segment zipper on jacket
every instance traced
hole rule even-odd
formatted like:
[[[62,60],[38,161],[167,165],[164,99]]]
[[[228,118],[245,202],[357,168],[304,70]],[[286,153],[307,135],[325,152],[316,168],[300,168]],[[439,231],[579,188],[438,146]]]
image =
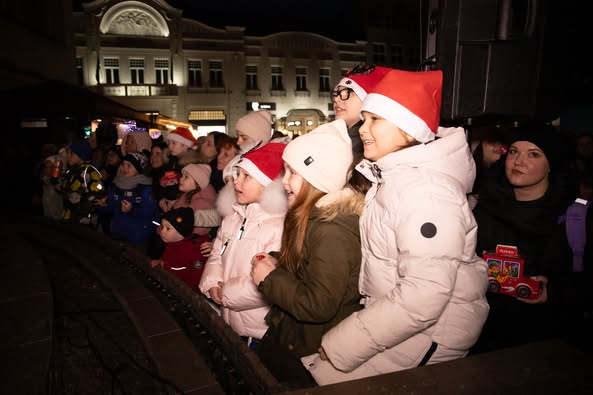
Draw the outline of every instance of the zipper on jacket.
[[[221,257],[223,255],[230,241],[230,237],[226,237],[224,242],[221,248],[220,253]]]
[[[238,240],[241,240],[242,235],[245,229],[245,225],[247,220],[247,218],[245,217],[239,230],[238,235]]]

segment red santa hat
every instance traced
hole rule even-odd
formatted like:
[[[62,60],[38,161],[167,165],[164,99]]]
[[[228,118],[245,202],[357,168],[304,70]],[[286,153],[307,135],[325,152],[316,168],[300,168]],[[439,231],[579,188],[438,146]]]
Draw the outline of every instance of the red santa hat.
[[[442,84],[442,70],[414,72],[393,69],[383,78],[367,96],[362,105],[361,111],[370,112],[388,120],[418,141],[424,143],[432,141],[435,137],[440,119]]]
[[[278,143],[268,143],[262,147],[253,151],[251,151],[241,157],[236,166],[243,169],[247,172],[265,187],[268,185],[279,176],[284,168],[284,165],[282,157],[286,144]]]
[[[336,87],[344,87],[352,89],[362,102],[365,99],[367,95],[381,79],[385,76],[388,71],[393,70],[389,68],[378,66],[358,66],[351,70],[340,80]]]
[[[167,135],[167,140],[171,140],[176,141],[191,148],[195,147],[197,144],[197,139],[193,135],[189,129],[184,127],[178,127]]]

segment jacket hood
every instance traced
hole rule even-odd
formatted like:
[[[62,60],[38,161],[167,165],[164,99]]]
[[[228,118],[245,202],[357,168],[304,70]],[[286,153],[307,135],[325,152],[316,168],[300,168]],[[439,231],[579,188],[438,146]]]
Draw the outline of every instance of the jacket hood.
[[[278,177],[270,184],[264,188],[259,202],[254,204],[260,205],[263,210],[270,214],[285,214],[288,209],[288,202],[286,193],[282,182],[282,178]],[[239,211],[243,215],[243,210],[245,206],[237,203],[233,182],[228,182],[219,192],[216,203],[216,207],[224,218],[235,211]]]
[[[437,139],[431,142],[410,147],[388,154],[374,163],[366,159],[357,165],[356,169],[373,182],[380,182],[370,169],[376,164],[379,168],[383,176],[391,173],[402,167],[419,168],[427,169],[442,173],[458,181],[466,192],[470,193],[473,187],[476,173],[476,167],[467,142],[464,129],[460,127],[444,128],[439,126],[437,134]]]
[[[319,216],[322,221],[330,221],[336,218],[336,216],[341,215],[347,216],[350,215],[355,215],[360,216],[364,208],[365,199],[365,195],[355,191],[348,187],[346,187],[339,191],[329,193],[323,196],[315,205],[319,211]]]

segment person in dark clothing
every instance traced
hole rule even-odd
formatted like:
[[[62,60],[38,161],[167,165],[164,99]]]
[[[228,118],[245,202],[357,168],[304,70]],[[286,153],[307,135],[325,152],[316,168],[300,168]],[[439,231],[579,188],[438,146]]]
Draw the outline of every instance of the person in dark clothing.
[[[524,274],[542,282],[540,293],[536,299],[530,300],[494,293],[487,293],[490,313],[478,341],[470,352],[474,354],[519,345],[562,335],[561,321],[563,282],[571,267],[572,255],[566,236],[565,226],[562,220],[567,208],[574,200],[572,184],[563,177],[563,168],[560,147],[561,136],[552,128],[544,126],[519,129],[513,134],[507,155],[495,164],[489,180],[482,187],[479,201],[473,212],[478,225],[478,238],[476,252],[481,256],[485,250],[494,250],[498,244],[517,246],[520,255],[525,258]]]

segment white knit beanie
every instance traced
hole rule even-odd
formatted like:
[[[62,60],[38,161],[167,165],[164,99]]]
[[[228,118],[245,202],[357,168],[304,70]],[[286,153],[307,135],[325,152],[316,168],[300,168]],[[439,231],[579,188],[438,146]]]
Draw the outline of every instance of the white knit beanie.
[[[266,110],[260,110],[258,111],[250,112],[238,119],[236,123],[235,129],[247,135],[257,143],[261,142],[261,145],[265,145],[270,141],[272,132],[272,116],[270,112]]]
[[[283,160],[295,171],[316,188],[327,193],[341,190],[348,183],[348,171],[353,159],[351,142],[345,121],[340,119],[320,126],[308,133],[293,139],[287,146],[283,154]]]
[[[206,164],[186,164],[182,169],[182,173],[186,173],[193,179],[194,179],[197,184],[202,190],[208,186],[210,182],[211,170],[210,165]]]

